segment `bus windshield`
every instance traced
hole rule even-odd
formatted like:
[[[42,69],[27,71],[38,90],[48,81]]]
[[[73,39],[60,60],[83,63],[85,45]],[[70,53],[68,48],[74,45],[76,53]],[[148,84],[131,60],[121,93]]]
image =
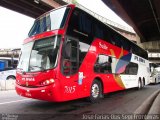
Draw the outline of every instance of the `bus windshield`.
[[[33,41],[29,43],[23,45],[22,51],[19,63],[17,69],[19,69],[25,72],[29,72],[42,71],[50,69],[55,67],[57,62],[57,57],[60,44],[60,38],[59,36],[55,36],[55,37],[44,38],[44,39]]]
[[[45,14],[39,18],[35,20],[35,21],[28,35],[29,37],[34,35],[42,33],[48,31],[58,29],[63,28],[67,17],[69,12],[69,8],[65,7],[55,10],[52,11],[46,14]]]

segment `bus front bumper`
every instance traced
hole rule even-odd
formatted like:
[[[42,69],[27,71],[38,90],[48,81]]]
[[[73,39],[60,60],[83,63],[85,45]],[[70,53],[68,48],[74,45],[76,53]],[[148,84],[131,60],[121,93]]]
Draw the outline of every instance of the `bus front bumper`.
[[[44,87],[30,88],[24,87],[17,84],[16,85],[16,90],[17,94],[19,94],[21,96],[31,98],[42,100],[54,102],[58,100],[57,99],[55,96],[53,90],[54,92],[53,87],[54,87],[53,85],[43,86]]]

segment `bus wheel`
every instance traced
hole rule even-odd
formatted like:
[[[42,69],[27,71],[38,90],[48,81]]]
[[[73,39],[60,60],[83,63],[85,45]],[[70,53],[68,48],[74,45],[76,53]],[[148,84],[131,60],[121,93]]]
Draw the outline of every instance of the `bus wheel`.
[[[145,77],[143,80],[143,87],[145,87]]]
[[[142,84],[141,80],[138,81],[138,85],[137,89],[140,90],[142,88]]]
[[[157,84],[157,81],[155,77],[155,84]]]
[[[90,94],[89,101],[93,103],[97,102],[103,95],[101,94],[103,94],[102,91],[102,85],[100,81],[96,80],[94,80],[91,87]]]
[[[145,85],[145,79],[143,77],[143,80],[141,82],[141,87],[142,89]]]

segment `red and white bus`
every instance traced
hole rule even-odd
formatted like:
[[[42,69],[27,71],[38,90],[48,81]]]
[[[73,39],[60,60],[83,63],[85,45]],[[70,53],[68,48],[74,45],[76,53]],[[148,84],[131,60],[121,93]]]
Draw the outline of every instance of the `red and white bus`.
[[[19,95],[26,97],[49,101],[59,102],[88,97],[92,101],[96,101],[102,97],[104,93],[107,93],[135,87],[141,88],[149,83],[149,65],[147,52],[122,36],[111,28],[98,20],[86,12],[74,5],[67,5],[48,12],[44,14],[35,20],[34,24],[29,33],[29,38],[25,39],[22,47],[20,59],[17,71],[16,82],[16,90]]]

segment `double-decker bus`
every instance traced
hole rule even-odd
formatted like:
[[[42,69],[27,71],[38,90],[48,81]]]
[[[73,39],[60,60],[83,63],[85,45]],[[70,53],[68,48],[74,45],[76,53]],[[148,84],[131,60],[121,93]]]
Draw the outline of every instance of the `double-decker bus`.
[[[36,19],[29,33],[29,38],[24,40],[19,63],[17,70],[16,83],[16,90],[19,95],[26,97],[48,101],[61,102],[86,97],[93,102],[98,100],[106,93],[122,90],[135,87],[141,88],[145,85],[149,83],[149,65],[147,52],[122,36],[114,30],[83,10],[74,5],[73,4],[61,7],[48,12],[42,15]]]

